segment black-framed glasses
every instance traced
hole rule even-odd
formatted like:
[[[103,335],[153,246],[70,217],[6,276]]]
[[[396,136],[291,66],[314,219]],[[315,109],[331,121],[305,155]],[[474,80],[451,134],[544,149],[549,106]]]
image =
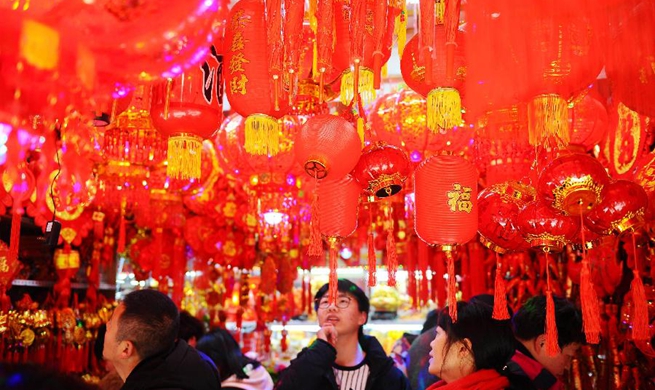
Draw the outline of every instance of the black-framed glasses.
[[[348,307],[352,299],[353,298],[351,298],[347,296],[339,296],[336,300],[335,305],[337,308],[344,309]],[[318,301],[318,308],[322,309],[326,309],[330,306],[330,302],[327,296]]]

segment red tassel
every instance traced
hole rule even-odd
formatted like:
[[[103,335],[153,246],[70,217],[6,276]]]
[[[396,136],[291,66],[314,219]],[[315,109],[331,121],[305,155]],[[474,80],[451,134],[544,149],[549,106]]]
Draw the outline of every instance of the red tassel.
[[[631,283],[632,307],[633,307],[632,314],[632,340],[650,340],[650,333],[648,319],[648,305],[642,280],[638,271],[634,269],[633,273],[634,277]]]
[[[584,330],[587,342],[593,344],[598,344],[600,340],[601,327],[600,314],[597,295],[593,285],[590,267],[587,260],[583,258],[580,276],[580,286],[581,304],[583,319]]]
[[[373,229],[372,228],[368,236],[367,246],[368,248],[368,286],[372,287],[376,286],[377,282],[376,277],[376,258]]]
[[[121,218],[119,228],[119,233],[117,247],[117,252],[119,253],[123,253],[125,252],[126,240],[126,223],[123,212],[122,214],[121,212]]]
[[[549,288],[546,293],[547,297],[546,318],[546,344],[547,354],[550,356],[554,356],[558,355],[561,351],[558,342],[558,334],[556,322],[555,311],[555,307],[552,292],[549,284]]]
[[[330,304],[336,304],[336,300],[338,293],[337,261],[338,249],[336,243],[336,238],[330,238],[329,257],[329,294],[328,296]]]
[[[19,245],[20,239],[21,218],[21,214],[17,212],[13,212],[12,215],[11,225],[10,242],[8,256],[8,261],[10,264],[18,260]]]
[[[506,288],[502,275],[502,269],[499,255],[500,254],[496,253],[496,262],[497,264],[495,280],[494,297],[494,304],[492,318],[496,320],[510,320],[510,315],[507,307]]]
[[[457,320],[457,310],[456,287],[456,280],[454,260],[451,250],[446,250],[445,252],[447,259],[448,286],[447,297],[447,304],[449,308],[449,314],[454,324]]]
[[[312,202],[311,209],[310,234],[310,238],[308,250],[308,255],[312,257],[320,257],[323,253],[321,237],[320,229],[319,225],[318,196],[315,186]]]
[[[393,235],[393,228],[389,228],[387,232],[386,248],[387,252],[387,260],[388,282],[388,286],[395,287],[396,285],[396,274],[398,267],[397,255],[396,250],[396,244]]]

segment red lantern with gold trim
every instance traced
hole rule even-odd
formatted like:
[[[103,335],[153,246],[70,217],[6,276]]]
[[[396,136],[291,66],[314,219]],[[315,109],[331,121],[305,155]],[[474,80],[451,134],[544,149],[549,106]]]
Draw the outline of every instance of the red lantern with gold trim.
[[[536,248],[540,248],[552,252],[558,252],[562,250],[565,245],[575,238],[580,228],[579,217],[566,216],[551,207],[547,203],[539,199],[527,204],[518,214],[518,226],[531,247]]]
[[[603,200],[585,217],[585,225],[595,232],[601,234],[610,234],[613,232],[622,233],[643,224],[645,212],[648,206],[648,196],[645,190],[638,184],[634,182],[626,180],[617,180],[605,186],[602,193]]]
[[[222,120],[223,91],[222,70],[223,65],[222,56],[217,50],[221,50],[219,43],[219,48],[211,46],[209,54],[204,62],[191,68],[178,77],[159,84],[154,87],[151,114],[155,128],[165,136],[168,136],[167,175],[173,178],[185,178],[198,179],[201,175],[201,161],[202,141],[212,136],[219,126]]]
[[[480,241],[487,247],[499,253],[526,250],[530,247],[523,237],[518,225],[518,213],[528,203],[534,200],[535,192],[534,188],[514,181],[496,184],[481,191],[478,196],[479,222],[478,230],[480,235]]]
[[[364,189],[365,192],[370,196],[378,198],[384,198],[394,195],[402,190],[404,183],[411,171],[410,161],[406,155],[400,148],[386,144],[381,142],[371,144],[364,149],[360,158],[352,173],[354,177]]]
[[[226,93],[232,109],[245,118],[245,149],[249,154],[270,155],[278,154],[278,124],[277,119],[287,112],[287,98],[274,96],[273,80],[269,75],[269,65],[265,11],[264,2],[257,0],[241,0],[231,8],[225,38],[225,71]],[[277,100],[281,107],[274,107]]]
[[[329,176],[330,179],[335,180],[348,174],[356,165],[361,154],[361,141],[354,126],[342,117],[325,114],[313,117],[307,120],[295,137],[296,161],[303,166],[308,175],[317,179],[322,179]]]
[[[604,186],[609,182],[609,178],[605,170],[598,160],[586,154],[570,154],[553,160],[540,174],[537,188],[537,192],[549,204],[568,215],[575,215],[586,214],[596,206],[601,200],[601,192]]]

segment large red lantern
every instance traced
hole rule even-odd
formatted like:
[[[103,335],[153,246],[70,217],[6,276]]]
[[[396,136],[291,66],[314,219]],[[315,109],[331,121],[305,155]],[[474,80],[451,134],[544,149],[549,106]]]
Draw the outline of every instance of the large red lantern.
[[[518,218],[519,228],[532,248],[540,248],[546,251],[555,252],[561,251],[565,245],[575,238],[580,228],[580,224],[579,217],[566,216],[551,207],[542,200],[536,200],[526,205],[519,213]]]
[[[333,180],[343,177],[353,169],[357,163],[361,154],[361,141],[354,126],[342,117],[326,114],[309,118],[297,134],[295,139],[296,159],[310,176],[320,180],[328,176]]]
[[[379,198],[383,198],[391,196],[401,191],[404,183],[410,173],[411,169],[410,161],[404,152],[400,148],[379,142],[371,144],[364,149],[358,162],[353,171],[353,176],[370,196]]]
[[[153,90],[153,99],[151,111],[154,126],[159,132],[168,137],[167,173],[171,178],[198,179],[201,174],[201,161],[202,141],[212,136],[221,123],[222,117],[223,84],[221,75],[222,67],[222,56],[218,54],[215,47],[211,46],[210,53],[204,62],[191,68],[178,77],[159,84]]]
[[[600,234],[609,234],[614,231],[620,233],[643,224],[645,212],[648,205],[648,196],[645,190],[638,184],[634,182],[626,180],[617,180],[605,186],[602,193],[602,200],[585,218],[585,224],[594,231]]]
[[[506,182],[487,187],[478,194],[479,226],[480,241],[487,247],[499,253],[527,250],[529,246],[518,227],[518,213],[528,203],[534,200],[535,192],[534,188],[515,182]]]
[[[231,108],[245,118],[245,149],[249,154],[272,155],[278,154],[279,141],[278,132],[279,128],[277,119],[285,114],[287,110],[287,99],[274,95],[273,79],[269,76],[269,64],[265,12],[264,2],[257,0],[240,0],[231,10],[225,37],[225,72],[226,92]],[[276,101],[280,106],[276,107]]]
[[[586,214],[601,201],[601,192],[604,186],[609,182],[609,178],[605,170],[598,160],[586,154],[570,154],[554,160],[540,173],[537,191],[544,200],[554,208],[563,212],[567,215],[575,215]]]

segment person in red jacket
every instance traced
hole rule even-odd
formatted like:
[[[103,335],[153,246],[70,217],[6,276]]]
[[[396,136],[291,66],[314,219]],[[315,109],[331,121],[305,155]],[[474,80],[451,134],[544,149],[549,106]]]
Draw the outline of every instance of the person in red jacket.
[[[514,381],[514,377],[507,371],[506,363],[514,353],[515,341],[509,320],[500,321],[492,319],[493,307],[477,299],[476,301],[457,303],[458,315],[455,323],[450,316],[448,306],[439,312],[437,321],[436,336],[431,345],[429,372],[442,379],[430,386],[427,390],[497,390],[513,388],[520,389],[523,383],[520,378],[518,383]]]
[[[516,313],[512,320],[515,336],[518,342],[516,352],[508,366],[510,372],[527,377],[532,381],[531,386],[525,389],[530,390],[559,390],[564,389],[564,384],[559,379],[570,366],[573,358],[585,340],[583,328],[581,311],[572,303],[564,298],[554,297],[556,323],[558,331],[558,342],[561,352],[553,356],[549,356],[546,350],[545,324],[546,320],[546,297],[542,295],[530,298]]]

